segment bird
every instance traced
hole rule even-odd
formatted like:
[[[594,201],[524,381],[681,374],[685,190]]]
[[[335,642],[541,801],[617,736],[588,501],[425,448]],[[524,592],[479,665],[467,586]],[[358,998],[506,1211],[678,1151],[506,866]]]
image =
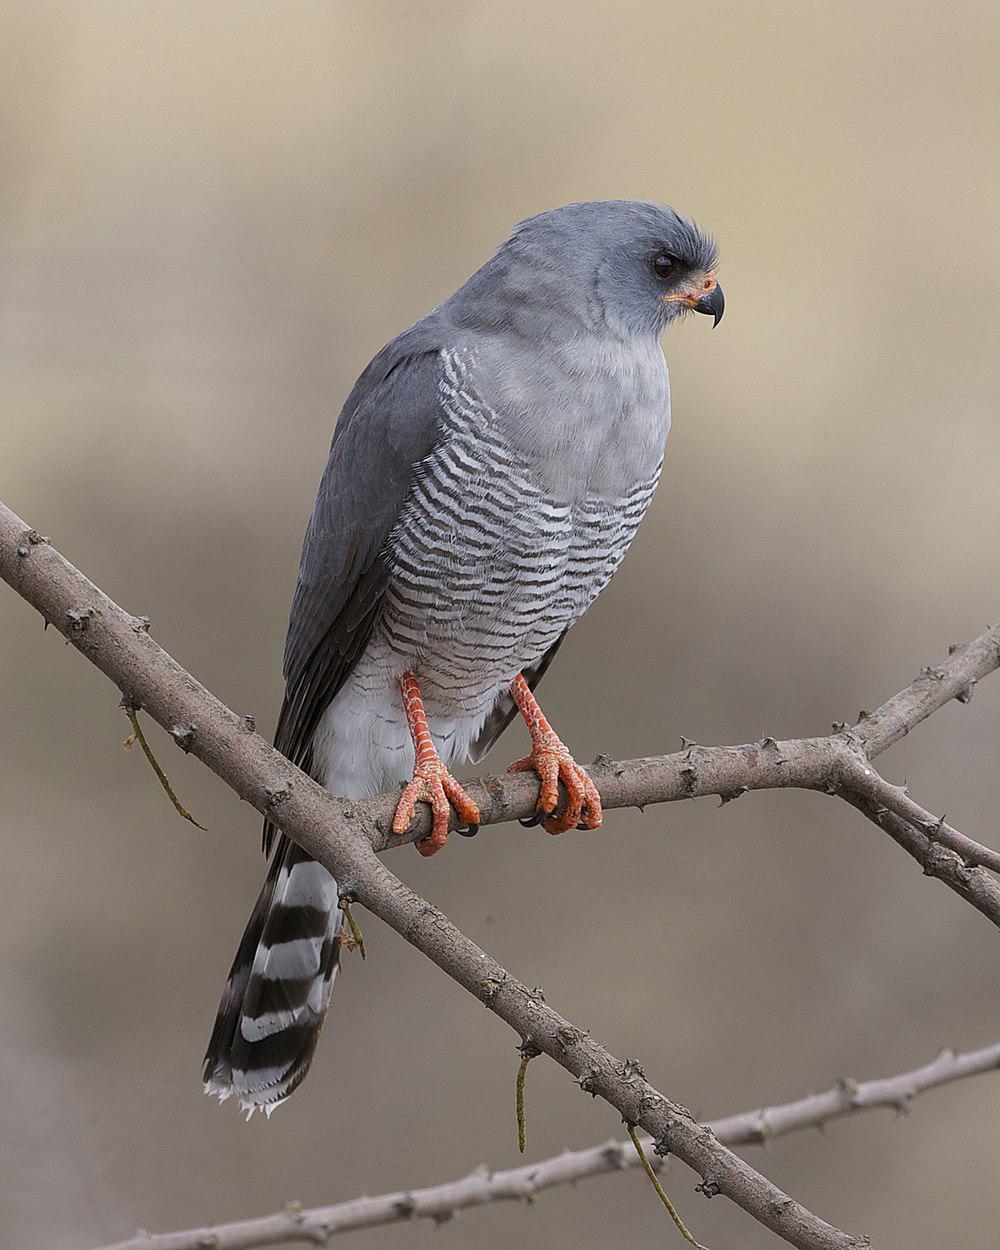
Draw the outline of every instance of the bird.
[[[397,835],[412,830],[418,803],[430,804],[433,828],[416,846],[427,857],[444,847],[454,809],[461,833],[475,834],[480,812],[450,769],[482,758],[518,713],[527,725],[532,749],[510,769],[537,773],[539,792],[534,822],[553,834],[602,825],[601,796],[537,705],[534,692],[568,632],[608,584],[633,540],[660,477],[670,420],[669,376],[659,338],[668,326],[693,311],[721,320],[725,305],[713,237],[675,209],[644,201],[612,200],[569,204],[528,217],[457,291],[379,351],[360,375],[340,413],[304,541],[284,652],[285,692],[274,739],[277,749],[338,797],[361,798],[403,784],[392,827]],[[249,1119],[258,1108],[269,1116],[303,1080],[312,1059],[340,962],[342,903],[333,875],[267,822],[263,849],[273,853],[267,876],[236,954],[205,1058],[203,1087],[222,1101],[234,1095]]]

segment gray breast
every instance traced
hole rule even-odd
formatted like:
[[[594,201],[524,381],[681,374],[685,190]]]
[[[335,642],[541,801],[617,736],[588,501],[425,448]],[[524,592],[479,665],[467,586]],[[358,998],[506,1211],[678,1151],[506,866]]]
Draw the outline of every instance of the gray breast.
[[[583,613],[608,582],[627,551],[656,484],[662,460],[662,435],[659,458],[627,490],[610,495],[594,489],[554,492],[538,460],[476,389],[476,356],[469,352],[442,352],[442,438],[419,467],[410,497],[393,534],[394,573],[381,620],[368,653],[382,671],[411,667],[419,674],[425,699],[445,714],[480,715],[491,707],[496,696],[521,669],[538,658]]]

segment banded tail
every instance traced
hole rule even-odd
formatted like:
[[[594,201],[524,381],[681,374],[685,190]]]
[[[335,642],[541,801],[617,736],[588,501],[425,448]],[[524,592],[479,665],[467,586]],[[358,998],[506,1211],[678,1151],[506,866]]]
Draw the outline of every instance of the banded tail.
[[[235,957],[205,1058],[204,1071],[205,1091],[224,1101],[234,1094],[250,1119],[255,1109],[269,1114],[300,1084],[309,1068],[339,965],[341,913],[336,882],[329,872],[288,839],[282,838]]]

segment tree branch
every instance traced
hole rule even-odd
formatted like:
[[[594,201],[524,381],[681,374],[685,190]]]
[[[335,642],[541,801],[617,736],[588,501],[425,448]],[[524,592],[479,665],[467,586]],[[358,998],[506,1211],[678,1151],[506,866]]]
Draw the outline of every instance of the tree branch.
[[[948,660],[936,667],[926,667],[914,681],[873,712],[863,712],[854,727],[836,726],[833,735],[786,740],[765,737],[758,742],[729,746],[706,746],[690,742],[678,753],[618,762],[601,755],[588,770],[597,783],[603,806],[610,809],[713,796],[728,802],[754,789],[803,788],[836,794],[844,784],[844,769],[852,770],[859,759],[870,762],[952,698],[968,703],[972,686],[1000,666],[1000,628],[998,624],[967,645],[953,647]],[[537,796],[537,782],[525,774],[506,774],[463,783],[480,808],[480,827],[531,816]],[[404,837],[390,833],[397,796],[384,795],[350,804],[350,810],[379,852],[427,836],[431,823],[428,813],[420,811],[420,823]],[[964,838],[961,853],[976,861],[977,856],[1000,865],[1000,854]]]
[[[844,772],[844,781],[857,796],[868,801],[872,808],[872,818],[878,825],[886,813],[892,813],[911,826],[923,831],[933,840],[948,848],[964,859],[990,869],[994,872],[1000,872],[1000,854],[974,841],[947,823],[944,817],[937,818],[909,798],[904,787],[893,786],[872,769],[859,760]]]
[[[860,796],[846,792],[841,796],[882,829],[922,866],[924,874],[938,879],[978,910],[996,926],[1000,928],[1000,881],[984,868],[977,866],[970,867],[960,856],[894,814]]]
[[[701,1175],[705,1193],[724,1193],[768,1228],[803,1250],[841,1250],[866,1244],[813,1215],[732,1153],[686,1111],[651,1087],[634,1061],[620,1061],[546,1005],[541,995],[516,980],[431,906],[398,880],[373,852],[407,840],[386,837],[385,826],[394,800],[390,796],[355,804],[330,795],[262,740],[247,722],[209,693],[149,636],[148,623],[125,612],[0,503],[0,575],[119,687],[128,707],[143,708],[189,750],[335,875],[342,891],[375,913],[511,1026],[573,1074],[586,1091],[608,1100],[628,1123],[646,1128],[660,1151],[674,1153]],[[599,766],[594,773],[608,808],[710,794],[729,800],[750,789],[796,786],[837,793],[860,756],[876,754],[949,699],[966,696],[973,683],[1000,664],[1000,630],[995,628],[920,678],[853,729],[823,738],[778,742],[772,739],[737,747],[691,747],[680,755]],[[524,778],[488,779],[473,789],[485,824],[528,814],[534,807],[534,785]]]
[[[532,1202],[545,1190],[637,1166],[640,1161],[628,1141],[613,1140],[598,1146],[561,1154],[533,1164],[498,1172],[481,1167],[462,1179],[425,1189],[395,1192],[307,1210],[294,1204],[271,1216],[166,1234],[141,1234],[104,1250],[246,1250],[298,1241],[324,1245],[333,1235],[419,1218],[445,1222],[464,1209],[507,1200]],[[940,1085],[1000,1068],[1000,1043],[979,1050],[957,1054],[945,1049],[930,1064],[895,1076],[863,1082],[842,1079],[829,1090],[792,1102],[727,1117],[705,1124],[726,1145],[761,1144],[788,1133],[882,1106],[905,1114],[918,1093]]]

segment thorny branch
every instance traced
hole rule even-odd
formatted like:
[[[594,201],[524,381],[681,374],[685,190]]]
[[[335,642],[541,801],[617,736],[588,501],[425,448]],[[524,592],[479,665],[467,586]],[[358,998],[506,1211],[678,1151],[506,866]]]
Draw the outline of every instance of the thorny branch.
[[[844,1250],[869,1244],[834,1227],[801,1206],[728,1149],[684,1108],[653,1089],[635,1061],[620,1061],[516,979],[389,871],[375,852],[427,834],[424,822],[407,840],[387,834],[394,796],[353,804],[330,795],[262,740],[249,722],[216,699],[152,640],[147,622],[122,610],[4,505],[0,504],[0,575],[120,688],[128,707],[143,709],[235,790],[334,874],[342,891],[381,918],[514,1029],[572,1074],[586,1092],[601,1096],[619,1111],[625,1122],[647,1130],[660,1153],[673,1153],[700,1174],[702,1193],[726,1195],[764,1225],[801,1250]],[[840,794],[883,827],[931,872],[1000,925],[1000,885],[980,863],[993,861],[995,853],[966,839],[953,850],[954,830],[943,821],[928,830],[922,809],[919,829],[901,804],[872,798],[870,760],[951,699],[967,700],[974,683],[1000,665],[1000,627],[995,627],[917,679],[873,713],[827,737],[707,748],[693,744],[677,755],[618,763],[599,761],[592,772],[607,809],[712,794],[729,800],[752,789],[798,787]],[[527,777],[489,778],[469,788],[480,807],[482,825],[528,816],[534,805],[534,786]]]
[[[493,1172],[482,1166],[464,1178],[430,1188],[368,1196],[331,1206],[304,1210],[294,1204],[274,1215],[217,1226],[162,1234],[142,1234],[105,1250],[244,1250],[299,1241],[322,1245],[335,1235],[422,1217],[442,1223],[464,1209],[499,1201],[533,1202],[544,1190],[639,1166],[639,1159],[628,1141],[614,1140],[584,1150],[569,1152],[514,1169]],[[920,1092],[955,1080],[1000,1069],[1000,1043],[979,1050],[958,1054],[945,1050],[926,1066],[890,1077],[861,1082],[844,1078],[825,1092],[785,1104],[731,1116],[705,1124],[721,1142],[731,1145],[761,1144],[793,1131],[821,1126],[833,1120],[883,1106],[904,1115]],[[646,1150],[653,1144],[648,1138],[639,1138]]]

